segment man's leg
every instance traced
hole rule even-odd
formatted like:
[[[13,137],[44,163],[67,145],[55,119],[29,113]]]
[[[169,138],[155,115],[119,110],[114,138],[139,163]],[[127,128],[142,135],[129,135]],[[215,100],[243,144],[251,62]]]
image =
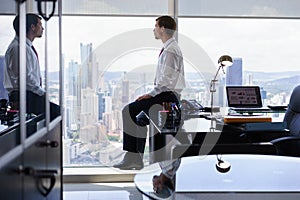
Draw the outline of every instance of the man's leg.
[[[45,95],[40,96],[30,91],[27,91],[26,94],[26,109],[28,114],[30,114],[32,113],[36,115],[45,114],[46,107],[45,106]]]
[[[136,117],[141,111],[147,111],[150,105],[150,101],[144,100],[142,101],[136,101],[126,105],[122,111],[123,127],[123,150],[127,151],[122,161],[119,163],[113,166],[122,169],[139,169],[143,168],[143,157],[145,146],[147,134],[147,126],[140,126],[137,124]]]
[[[45,100],[45,95],[41,96],[29,91],[28,90],[26,94],[27,96],[27,113],[33,113],[37,115],[44,114],[45,114],[46,107]],[[50,121],[51,121],[60,115],[60,106],[57,105],[57,104],[50,102]]]
[[[137,125],[136,116],[142,111],[143,111],[156,121],[158,108],[164,102],[178,102],[177,98],[174,94],[170,92],[166,92],[158,95],[152,98],[133,102],[124,107],[122,112],[123,122],[123,150],[127,151],[122,162],[113,166],[122,169],[130,169],[134,168],[133,165],[138,164],[136,168],[141,168],[144,167],[139,165],[144,153],[145,146],[147,134],[147,126],[141,126]]]
[[[136,117],[141,111],[143,111],[147,112],[149,106],[148,105],[147,101],[140,101],[138,102],[133,102],[124,107],[122,111],[123,125],[123,150],[135,153],[143,153],[144,151],[147,134],[147,127],[145,126],[141,126],[137,124]]]
[[[166,154],[167,151],[166,146],[166,135],[164,134],[160,134],[156,127],[152,126],[149,131],[150,131],[149,146],[150,150],[149,159],[150,163],[156,162],[163,161],[167,159]],[[171,92],[165,92],[156,96],[158,102],[159,100],[160,104],[173,102],[172,103],[180,104],[179,103],[179,101],[178,96]],[[162,128],[166,122],[167,118],[167,114],[166,113],[162,116],[159,117],[158,114],[159,110],[153,108],[149,114],[151,118],[159,128]],[[161,121],[160,123],[158,122]]]

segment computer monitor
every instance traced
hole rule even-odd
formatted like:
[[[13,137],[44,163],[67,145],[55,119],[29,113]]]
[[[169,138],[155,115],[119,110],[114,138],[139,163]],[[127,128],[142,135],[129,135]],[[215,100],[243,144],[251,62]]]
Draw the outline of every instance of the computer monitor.
[[[229,107],[244,108],[261,108],[262,106],[262,101],[261,97],[260,88],[259,86],[226,86],[227,99],[228,105]]]

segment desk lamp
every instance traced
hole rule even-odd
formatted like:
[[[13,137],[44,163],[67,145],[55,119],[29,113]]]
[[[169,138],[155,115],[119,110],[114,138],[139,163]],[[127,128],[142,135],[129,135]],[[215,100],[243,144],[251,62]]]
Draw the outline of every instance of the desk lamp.
[[[219,67],[214,77],[211,81],[210,85],[211,101],[211,118],[213,115],[213,93],[217,91],[216,90],[215,85],[218,80],[217,81],[217,76],[221,68],[223,72],[225,75],[224,67],[228,67],[232,65],[233,63],[233,61],[231,57],[227,55],[225,55],[221,56],[218,60],[218,63]]]

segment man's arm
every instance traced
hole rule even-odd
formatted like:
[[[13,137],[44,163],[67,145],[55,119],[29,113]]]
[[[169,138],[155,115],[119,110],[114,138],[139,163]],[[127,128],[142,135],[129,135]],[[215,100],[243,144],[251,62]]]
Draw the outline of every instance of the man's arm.
[[[141,96],[136,99],[136,101],[139,101],[147,99],[152,98],[152,96],[148,94],[145,94]]]
[[[5,57],[4,80],[4,87],[9,90],[12,89],[17,89],[19,86],[19,50],[18,46],[17,46],[9,48],[6,52]]]

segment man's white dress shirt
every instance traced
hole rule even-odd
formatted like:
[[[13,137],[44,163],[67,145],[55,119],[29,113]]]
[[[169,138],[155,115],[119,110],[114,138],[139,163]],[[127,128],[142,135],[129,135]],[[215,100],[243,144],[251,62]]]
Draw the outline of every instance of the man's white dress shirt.
[[[153,97],[163,92],[172,91],[179,93],[184,89],[186,85],[185,80],[184,69],[183,58],[182,53],[178,45],[178,44],[174,38],[171,38],[165,42],[163,47],[164,49],[160,55],[158,61],[154,84],[154,89],[147,94]]]
[[[4,80],[4,86],[8,92],[15,91],[19,90],[19,38],[20,37],[16,36],[10,44],[5,54]],[[39,61],[37,56],[32,48],[32,42],[28,39],[26,39],[26,90],[32,92],[41,96],[44,95],[45,91],[41,86],[41,75]]]

